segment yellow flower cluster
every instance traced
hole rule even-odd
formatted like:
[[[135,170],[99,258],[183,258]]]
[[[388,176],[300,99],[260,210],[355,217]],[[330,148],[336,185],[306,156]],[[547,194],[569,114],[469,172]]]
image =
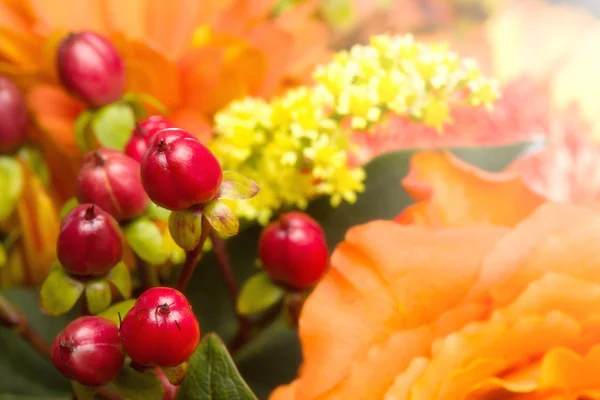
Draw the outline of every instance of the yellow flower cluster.
[[[351,50],[337,53],[329,64],[320,67],[314,72],[315,85],[291,90],[270,102],[254,98],[248,98],[232,103],[215,116],[215,138],[209,145],[221,161],[224,169],[235,171],[256,181],[262,190],[251,200],[230,204],[238,216],[265,224],[275,211],[288,207],[305,208],[310,200],[321,195],[330,196],[332,205],[336,206],[342,201],[355,202],[357,193],[363,190],[364,171],[359,167],[348,167],[348,153],[354,148],[350,139],[350,129],[367,129],[381,121],[384,115],[390,112],[409,117],[431,126],[440,127],[449,120],[449,112],[453,104],[464,104],[473,106],[488,105],[498,97],[498,89],[495,83],[484,78],[473,62],[463,60],[443,46],[429,46],[414,42],[411,36],[376,36],[368,46],[356,45]]]

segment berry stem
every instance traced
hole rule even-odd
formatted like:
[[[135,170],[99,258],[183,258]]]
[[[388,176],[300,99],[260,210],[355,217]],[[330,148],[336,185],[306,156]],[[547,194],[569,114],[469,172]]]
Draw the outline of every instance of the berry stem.
[[[196,265],[200,261],[204,244],[211,230],[211,226],[207,219],[202,216],[202,232],[200,240],[196,248],[190,251],[186,251],[186,258],[176,285],[175,288],[183,293],[190,280]]]
[[[50,345],[30,326],[26,318],[20,314],[10,302],[10,301],[0,294],[0,325],[4,326],[12,330],[19,335],[33,348],[45,357],[51,357],[51,352]]]
[[[237,301],[239,293],[239,289],[231,266],[230,259],[225,241],[213,230],[211,228],[210,236],[213,246],[219,269],[224,279],[233,308],[236,309]],[[236,345],[236,343],[245,343],[249,336],[252,328],[252,323],[248,318],[236,312],[236,317],[238,321],[238,332],[232,345]]]

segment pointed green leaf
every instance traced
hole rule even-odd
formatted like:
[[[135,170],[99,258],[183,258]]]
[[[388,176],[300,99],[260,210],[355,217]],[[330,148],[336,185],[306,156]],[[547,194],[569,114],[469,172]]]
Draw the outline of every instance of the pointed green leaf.
[[[203,212],[204,215],[214,229],[218,232],[226,236],[232,236],[238,233],[239,229],[239,221],[233,211],[223,203],[218,200],[214,200],[204,205]]]
[[[125,100],[131,103],[143,103],[155,109],[159,113],[164,115],[169,113],[168,108],[162,104],[159,100],[148,94],[144,93],[135,93],[129,92],[131,93],[126,93],[123,97]]]
[[[56,316],[64,314],[71,310],[82,294],[85,288],[85,284],[69,276],[58,262],[53,267],[50,273],[42,285],[40,293],[40,304],[42,309],[49,315]]]
[[[121,319],[125,317],[125,316],[134,305],[136,301],[135,299],[130,299],[115,304],[97,315],[101,317],[107,319],[116,324],[120,325]]]
[[[163,245],[163,236],[156,224],[146,217],[141,217],[134,221],[124,228],[124,231],[127,241],[135,253],[143,260],[151,264],[157,265],[166,262],[169,256]]]
[[[78,205],[79,205],[77,198],[73,197],[72,197],[64,203],[60,211],[60,217],[63,218],[67,215],[66,214]]]
[[[146,211],[146,216],[151,219],[156,220],[165,221],[169,218],[171,211],[161,207],[157,205],[152,202],[150,202],[150,203],[147,210]]]
[[[112,300],[111,289],[107,279],[96,279],[86,283],[85,293],[88,311],[92,314],[96,315],[106,309],[110,304]]]
[[[101,146],[116,149],[122,151],[130,137],[135,125],[135,116],[133,111],[129,105],[122,102],[118,102],[103,107],[96,112],[91,123],[95,135]]]
[[[159,378],[153,370],[148,370],[142,373],[135,370],[129,366],[126,366],[118,377],[112,383],[118,391],[122,393],[126,398],[128,400],[162,400],[164,395],[164,388]]]
[[[257,398],[240,375],[224,344],[216,334],[210,332],[203,340],[190,359],[188,370],[177,397],[177,400],[203,400],[208,399],[247,400],[257,400]]]
[[[172,212],[169,218],[169,231],[175,243],[184,250],[191,251],[197,247],[202,237],[202,214],[199,210],[189,209]]]
[[[285,291],[279,286],[273,283],[265,271],[256,274],[246,281],[241,291],[237,301],[237,311],[243,315],[249,315],[264,311],[275,304],[283,298]]]
[[[86,110],[81,112],[75,121],[74,126],[74,130],[75,140],[78,147],[83,154],[95,148],[95,144],[93,136],[93,132],[90,127],[94,113],[92,110]]]
[[[232,200],[246,200],[255,196],[259,191],[258,185],[252,180],[240,174],[230,171],[224,171],[221,185],[219,189],[219,193],[218,198]]]
[[[11,157],[5,156],[0,156],[0,221],[7,219],[13,212],[15,208],[22,191],[24,183],[24,178],[22,168],[18,161]]]
[[[78,400],[96,400],[97,388],[83,385],[75,381],[71,381],[72,389],[73,387],[73,392]]]
[[[132,288],[131,275],[129,270],[123,261],[121,261],[114,267],[112,269],[107,276],[107,281],[113,284],[118,290],[125,299],[129,298],[131,296]]]

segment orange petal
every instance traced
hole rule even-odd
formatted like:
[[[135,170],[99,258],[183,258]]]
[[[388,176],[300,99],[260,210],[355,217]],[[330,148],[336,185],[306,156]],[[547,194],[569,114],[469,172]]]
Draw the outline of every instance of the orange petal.
[[[212,128],[210,123],[206,117],[201,113],[191,109],[188,108],[175,110],[167,116],[173,123],[176,126],[194,134],[202,143],[207,144],[212,137]]]
[[[182,104],[200,111],[207,110],[210,106],[216,88],[221,77],[221,70],[225,55],[222,49],[215,47],[203,47],[189,52],[180,60],[179,67],[182,88],[187,88],[181,92]]]
[[[484,171],[465,162],[448,152],[436,151],[427,151],[412,156],[410,174],[401,182],[408,192],[417,200],[416,204],[406,208],[395,220],[400,223],[413,222],[435,227],[444,226],[464,226],[481,223],[509,226],[514,225],[527,216],[543,202],[542,198],[527,188],[516,173],[492,173]]]
[[[105,16],[103,0],[88,0],[84,1],[74,0],[61,0],[60,5],[54,0],[29,0],[31,7],[38,19],[40,24],[38,28],[43,34],[49,34],[58,29],[70,30],[74,31],[87,30],[96,31],[102,33],[107,33],[107,23]]]
[[[383,394],[414,357],[425,355],[433,334],[443,334],[457,325],[482,316],[479,307],[461,308],[459,304],[478,273],[482,258],[507,230],[497,227],[485,227],[474,230],[455,230],[444,232],[435,232],[416,226],[405,227],[391,222],[378,221],[350,229],[345,240],[332,255],[332,267],[307,301],[300,320],[300,333],[304,355],[304,363],[297,386],[297,398],[310,399],[329,393],[343,393],[355,399],[374,398],[368,396],[374,393]],[[361,370],[380,371],[368,379],[361,379]],[[440,319],[448,310],[454,308],[453,316]],[[374,368],[377,360],[386,361]],[[430,328],[426,326],[435,323],[439,326]],[[432,275],[439,278],[432,282]]]

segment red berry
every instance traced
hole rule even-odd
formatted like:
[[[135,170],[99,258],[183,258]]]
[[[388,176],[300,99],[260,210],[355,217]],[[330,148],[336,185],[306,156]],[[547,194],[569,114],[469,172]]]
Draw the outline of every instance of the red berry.
[[[143,188],[140,176],[140,163],[116,150],[103,148],[90,153],[84,158],[83,165],[79,173],[77,183],[77,196],[80,202],[87,203],[94,203],[120,221],[133,219],[144,213],[150,201]]]
[[[17,149],[26,140],[27,116],[27,112],[24,98],[22,94],[16,86],[8,79],[0,76],[0,153],[8,153]]]
[[[57,252],[58,258],[63,267],[71,274],[81,276],[102,276],[109,272],[122,258],[122,240],[118,224],[111,215],[104,211],[99,207],[92,204],[81,204],[70,211],[63,219],[57,243]]]
[[[322,276],[328,265],[328,252],[325,235],[319,224],[306,214],[299,212],[289,212],[282,215],[278,220],[273,222],[264,229],[259,242],[259,255],[264,268],[273,280],[290,286],[296,289],[305,289],[315,284]]]
[[[132,136],[123,151],[129,156],[140,162],[144,154],[148,147],[148,144],[154,135],[161,130],[164,129],[173,127],[172,123],[160,115],[154,115],[138,123],[132,134]]]
[[[133,361],[144,366],[174,367],[186,361],[192,354],[198,345],[200,336],[200,327],[190,305],[184,295],[175,289],[164,287],[155,287],[144,292],[137,300],[134,306],[123,319],[120,330],[124,348]]]
[[[56,368],[67,378],[88,386],[101,386],[109,383],[118,376],[123,367],[124,359],[121,342],[117,325],[103,318],[94,316],[85,316],[72,321],[56,338],[52,347],[52,360]]]
[[[114,46],[108,39],[93,32],[86,31],[78,33],[71,33],[59,44],[57,61],[59,76],[66,89],[93,107],[100,107],[119,100],[123,94],[125,89],[126,74],[124,62]]]
[[[159,131],[152,139],[141,163],[141,170],[142,182],[146,191],[153,202],[162,207],[174,211],[184,210],[192,206],[210,201],[217,195],[222,179],[222,169],[215,156],[191,134],[183,130],[175,128]]]
[[[160,368],[156,368],[155,371],[161,382],[163,386],[164,392],[163,400],[175,400],[180,387],[174,385],[170,383],[168,379],[164,373]]]

